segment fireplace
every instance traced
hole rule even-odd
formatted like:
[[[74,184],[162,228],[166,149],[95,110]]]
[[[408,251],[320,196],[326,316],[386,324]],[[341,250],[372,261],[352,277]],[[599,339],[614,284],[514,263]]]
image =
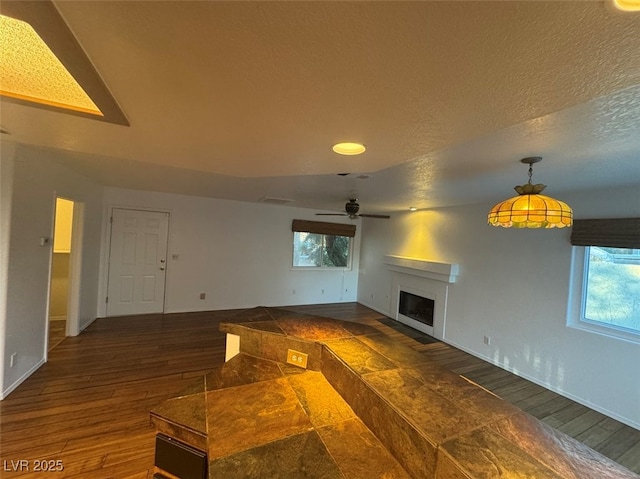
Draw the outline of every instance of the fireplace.
[[[393,255],[385,255],[384,261],[391,273],[391,312],[398,321],[438,339],[444,339],[445,335],[449,286],[455,283],[459,273],[459,264],[439,262]]]
[[[398,291],[397,314],[397,320],[409,326],[432,336],[434,336],[434,314],[436,307],[436,296],[428,291],[416,290],[401,285]]]
[[[404,291],[400,291],[399,300],[399,314],[403,315],[427,325],[428,326],[433,327],[433,318],[435,301],[432,299],[426,298]]]

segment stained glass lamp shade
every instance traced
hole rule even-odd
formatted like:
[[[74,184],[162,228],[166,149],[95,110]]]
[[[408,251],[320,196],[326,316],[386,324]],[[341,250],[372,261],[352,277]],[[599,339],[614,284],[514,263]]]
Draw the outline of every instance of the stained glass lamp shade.
[[[540,194],[546,186],[542,184],[532,184],[532,164],[540,161],[541,157],[530,157],[520,161],[529,165],[529,183],[514,188],[519,195],[496,204],[490,211],[488,215],[488,224],[494,226],[521,228],[562,228],[571,226],[573,222],[573,211],[565,202]]]

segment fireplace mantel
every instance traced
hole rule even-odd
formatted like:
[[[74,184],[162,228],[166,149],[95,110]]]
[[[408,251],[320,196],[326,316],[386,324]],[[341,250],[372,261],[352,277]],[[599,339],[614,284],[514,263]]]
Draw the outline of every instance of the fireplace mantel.
[[[384,262],[388,267],[392,271],[423,277],[447,283],[455,283],[459,272],[459,265],[451,263],[439,262],[394,255],[384,255]]]

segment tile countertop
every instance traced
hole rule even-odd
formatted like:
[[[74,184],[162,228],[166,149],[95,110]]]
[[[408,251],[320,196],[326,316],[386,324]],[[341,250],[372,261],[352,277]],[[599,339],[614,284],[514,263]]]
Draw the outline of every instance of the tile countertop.
[[[217,370],[207,374],[180,396],[164,402],[150,413],[157,430],[207,453],[209,478],[406,478],[473,479],[505,478],[640,479],[637,475],[573,439],[549,427],[482,388],[437,365],[418,352],[396,343],[378,330],[366,325],[296,313],[280,309],[259,307],[243,312],[221,325],[221,330],[240,337],[240,353]],[[287,349],[308,354],[307,369],[287,364]]]

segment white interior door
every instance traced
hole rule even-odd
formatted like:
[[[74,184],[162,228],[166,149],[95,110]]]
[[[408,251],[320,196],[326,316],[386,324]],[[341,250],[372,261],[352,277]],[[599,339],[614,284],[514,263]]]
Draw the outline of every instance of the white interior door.
[[[112,213],[107,304],[107,316],[114,316],[156,313],[161,313],[164,309],[164,299],[169,213],[114,208]]]

